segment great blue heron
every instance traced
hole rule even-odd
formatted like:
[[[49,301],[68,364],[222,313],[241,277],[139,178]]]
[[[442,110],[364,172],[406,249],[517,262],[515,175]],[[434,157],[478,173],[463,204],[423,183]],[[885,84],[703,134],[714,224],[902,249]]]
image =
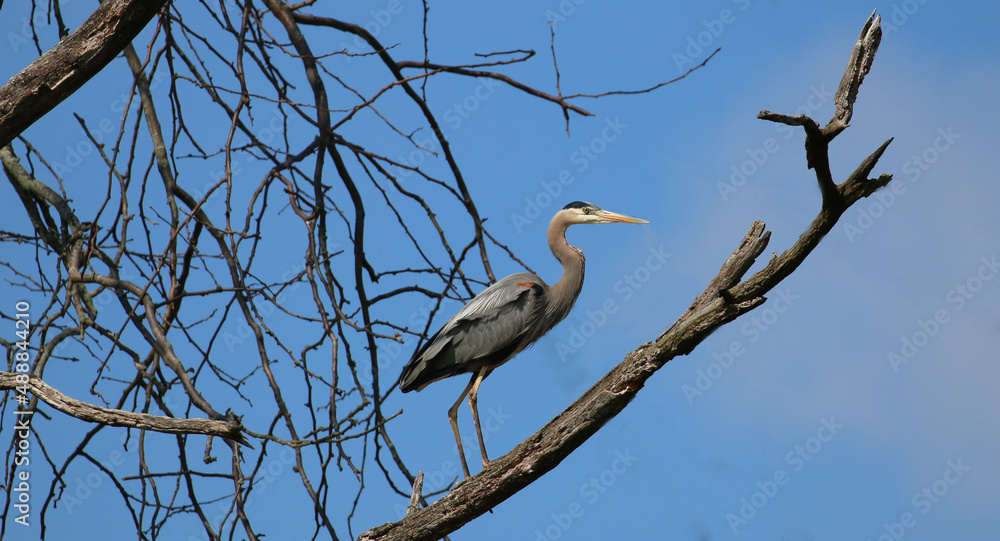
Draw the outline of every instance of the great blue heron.
[[[581,291],[584,275],[585,259],[581,250],[570,245],[565,238],[566,229],[573,224],[647,223],[648,221],[611,212],[585,202],[575,201],[557,212],[551,221],[547,236],[550,249],[563,266],[563,274],[560,280],[549,288],[540,277],[530,273],[517,273],[498,281],[477,295],[444,324],[442,328],[416,351],[401,373],[400,387],[403,392],[418,391],[435,381],[464,373],[471,373],[473,377],[449,411],[449,418],[459,451],[465,479],[470,476],[457,422],[458,406],[468,394],[485,469],[489,462],[484,443],[477,406],[477,392],[482,382],[492,371],[540,338],[567,316]]]

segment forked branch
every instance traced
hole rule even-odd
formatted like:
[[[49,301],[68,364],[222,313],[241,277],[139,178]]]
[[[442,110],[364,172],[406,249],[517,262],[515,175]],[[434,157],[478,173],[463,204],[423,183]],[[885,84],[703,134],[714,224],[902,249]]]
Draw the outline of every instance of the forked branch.
[[[759,118],[803,127],[806,132],[806,151],[810,168],[814,169],[823,195],[823,205],[814,221],[789,249],[771,258],[767,265],[747,279],[743,278],[767,246],[770,235],[762,222],[754,222],[740,244],[724,263],[718,274],[685,312],[655,341],[642,344],[560,414],[506,455],[494,461],[479,474],[454,488],[451,493],[424,509],[408,513],[404,519],[374,528],[361,536],[361,540],[420,539],[437,539],[486,512],[551,470],[606,423],[624,409],[653,373],[675,357],[689,353],[715,330],[765,302],[765,295],[800,265],[851,204],[888,184],[893,176],[884,174],[874,179],[867,178],[891,139],[864,160],[848,178],[839,184],[834,183],[829,164],[828,143],[847,126],[860,84],[871,65],[881,35],[880,19],[873,14],[865,24],[836,97],[837,114],[824,128],[806,115],[791,116],[763,111]]]

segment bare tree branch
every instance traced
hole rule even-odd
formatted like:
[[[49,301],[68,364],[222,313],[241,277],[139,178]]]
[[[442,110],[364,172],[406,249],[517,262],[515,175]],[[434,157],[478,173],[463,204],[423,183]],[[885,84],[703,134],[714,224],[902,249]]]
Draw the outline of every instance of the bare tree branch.
[[[105,67],[137,35],[165,4],[166,0],[105,0],[91,16],[75,31],[8,81],[0,90],[0,147],[6,146],[33,123],[71,95]]]
[[[481,473],[456,486],[451,493],[421,511],[409,514],[402,520],[377,527],[362,534],[361,540],[431,540],[453,531],[507,499],[552,469],[626,407],[653,374],[672,359],[689,353],[715,330],[766,302],[765,295],[800,265],[851,204],[884,186],[893,178],[887,173],[874,180],[866,178],[887,146],[888,141],[862,163],[860,167],[841,184],[823,189],[823,205],[815,220],[793,245],[748,279],[742,279],[766,247],[770,236],[762,222],[754,222],[747,234],[703,292],[679,318],[655,340],[639,346],[564,411],[504,456],[493,461]],[[805,115],[795,117],[763,112],[761,118],[805,127],[807,135],[806,149],[822,189],[829,171],[827,145],[841,130],[820,131],[817,123]],[[877,34],[880,18],[866,22],[866,32]],[[845,108],[853,106],[856,93],[844,99]],[[877,40],[868,55],[873,56],[877,47]]]
[[[84,421],[112,426],[148,430],[169,434],[197,434],[220,437],[248,445],[242,433],[242,425],[234,418],[227,422],[208,419],[190,418],[175,418],[138,413],[126,410],[102,408],[69,397],[47,384],[36,376],[30,376],[27,386],[34,395],[57,410]],[[7,372],[0,372],[0,390],[5,391],[13,390],[25,384],[17,381],[18,374]]]
[[[0,89],[0,162],[27,219],[24,231],[1,232],[0,278],[31,301],[31,327],[18,347],[2,337],[10,368],[0,374],[0,391],[27,390],[32,395],[23,408],[39,420],[53,409],[67,416],[59,421],[97,423],[66,448],[61,425],[46,422],[27,427],[51,475],[49,495],[41,505],[42,534],[75,489],[69,480],[83,468],[109,478],[140,539],[156,539],[185,518],[205,539],[262,538],[264,533],[249,502],[264,492],[277,465],[292,473],[314,537],[337,539],[342,520],[353,539],[363,491],[377,487],[409,500],[405,519],[367,531],[364,539],[438,539],[485,512],[556,466],[628,404],[650,376],[671,359],[690,352],[715,329],[764,303],[764,295],[799,265],[850,205],[888,183],[890,175],[868,178],[891,140],[870,154],[838,185],[831,170],[827,146],[850,122],[857,93],[880,43],[879,17],[870,18],[856,45],[836,97],[837,113],[824,128],[808,116],[761,112],[760,118],[804,128],[807,159],[823,192],[823,207],[798,242],[747,278],[771,236],[757,221],[700,296],[659,338],[642,345],[542,430],[430,506],[427,501],[445,492],[439,485],[422,494],[421,476],[391,439],[395,415],[382,415],[383,402],[394,390],[404,338],[427,336],[444,302],[461,301],[495,279],[488,246],[512,264],[528,267],[489,229],[429,100],[429,79],[443,74],[492,79],[570,113],[592,116],[576,99],[646,93],[683,78],[706,65],[718,50],[679,77],[644,89],[565,95],[551,32],[555,88],[545,91],[515,79],[516,65],[535,56],[529,49],[479,54],[474,62],[434,62],[427,30],[431,5],[423,1],[423,59],[397,60],[399,48],[383,45],[369,26],[308,13],[315,1],[194,4],[106,0],[68,37],[57,0],[48,4],[62,40]],[[113,115],[97,121],[76,117],[92,162],[67,167],[51,155],[64,151],[18,134],[102,69],[121,51],[128,69],[113,86]],[[121,449],[131,454],[126,477],[94,455],[111,434],[122,434]],[[398,248],[391,259],[369,248],[376,233]],[[9,498],[18,466],[8,459],[3,485]],[[214,435],[225,439],[229,460],[215,460]],[[143,43],[130,43],[157,13],[160,17]],[[193,457],[222,470],[193,471]],[[46,441],[60,438],[59,451],[46,452]],[[346,62],[365,62],[362,70],[349,69]],[[89,393],[94,404],[71,398]],[[358,45],[345,50],[342,38]]]

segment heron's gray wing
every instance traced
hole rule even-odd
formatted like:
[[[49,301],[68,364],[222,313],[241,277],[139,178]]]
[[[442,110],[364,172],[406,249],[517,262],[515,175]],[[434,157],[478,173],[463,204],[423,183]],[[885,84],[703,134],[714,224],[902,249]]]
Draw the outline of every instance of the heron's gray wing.
[[[402,372],[401,385],[403,391],[420,388],[433,381],[464,372],[468,367],[481,361],[487,361],[499,364],[528,345],[542,303],[546,288],[541,279],[531,273],[519,273],[504,278],[480,293],[454,315],[414,356]]]

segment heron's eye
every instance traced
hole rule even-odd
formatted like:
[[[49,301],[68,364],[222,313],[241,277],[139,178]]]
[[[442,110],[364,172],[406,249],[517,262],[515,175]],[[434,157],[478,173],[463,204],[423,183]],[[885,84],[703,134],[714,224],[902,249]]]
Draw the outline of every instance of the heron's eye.
[[[582,209],[584,214],[589,214],[591,213],[591,209],[586,207]]]

